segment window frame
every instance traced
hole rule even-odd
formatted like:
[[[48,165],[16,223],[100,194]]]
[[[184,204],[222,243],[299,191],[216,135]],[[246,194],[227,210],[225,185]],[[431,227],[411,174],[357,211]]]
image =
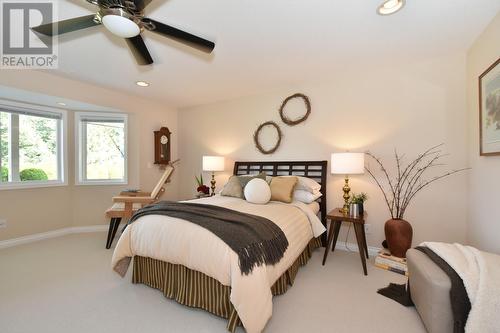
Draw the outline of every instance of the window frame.
[[[5,190],[25,189],[51,187],[68,186],[68,164],[67,159],[68,155],[67,134],[67,111],[63,109],[24,103],[0,99],[0,107],[4,107],[8,111],[27,112],[31,114],[43,116],[57,114],[62,117],[58,123],[57,150],[58,168],[58,180],[38,181],[18,181],[0,182],[0,191]],[[13,143],[9,142],[10,146]],[[11,132],[12,128],[8,130]]]
[[[124,113],[94,112],[85,112],[75,112],[75,185],[82,186],[107,185],[128,185],[128,114]],[[84,175],[86,170],[86,144],[84,144],[84,133],[83,126],[84,122],[81,119],[85,117],[101,119],[104,121],[109,120],[122,120],[124,124],[124,175],[123,179],[117,180],[91,180],[85,179]]]

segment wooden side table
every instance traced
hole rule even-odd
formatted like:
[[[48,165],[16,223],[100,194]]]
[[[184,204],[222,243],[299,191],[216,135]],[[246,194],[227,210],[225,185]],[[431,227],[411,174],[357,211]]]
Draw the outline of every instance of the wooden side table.
[[[342,213],[341,209],[338,208],[333,210],[327,215],[327,219],[331,221],[329,230],[327,246],[326,245],[323,261],[324,266],[329,252],[330,247],[332,247],[332,252],[334,251],[336,245],[342,222],[352,223],[354,227],[355,232],[360,256],[363,268],[364,274],[367,275],[367,270],[366,261],[369,257],[364,226],[365,223],[366,213],[356,218]]]

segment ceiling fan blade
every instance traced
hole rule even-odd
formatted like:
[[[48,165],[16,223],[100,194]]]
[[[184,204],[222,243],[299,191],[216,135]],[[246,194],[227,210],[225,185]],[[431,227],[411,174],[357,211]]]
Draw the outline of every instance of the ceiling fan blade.
[[[134,56],[136,60],[139,65],[149,65],[153,63],[153,60],[141,35],[139,35],[134,37],[125,39]]]
[[[42,25],[32,28],[34,31],[47,36],[51,36],[58,35],[87,28],[101,24],[94,21],[95,15],[90,15],[74,18]]]
[[[141,11],[145,9],[145,7],[146,7],[150,4],[152,0],[133,0],[134,3],[137,9],[137,10]]]
[[[182,43],[200,50],[204,52],[211,53],[215,47],[215,43],[211,41],[205,39],[194,35],[176,28],[162,23],[148,18],[143,18],[142,21],[147,29],[173,39]]]

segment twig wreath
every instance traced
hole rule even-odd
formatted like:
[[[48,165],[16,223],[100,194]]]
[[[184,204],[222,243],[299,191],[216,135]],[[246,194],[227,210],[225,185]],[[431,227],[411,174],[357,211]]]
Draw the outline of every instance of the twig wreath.
[[[257,130],[255,131],[254,136],[254,140],[256,148],[262,153],[267,155],[272,154],[277,151],[281,143],[282,137],[282,132],[280,128],[275,122],[271,121],[267,121],[259,126]],[[264,128],[269,126],[274,127],[277,133],[277,137],[278,137],[276,144],[271,148],[266,150],[260,143],[260,138],[259,140],[260,133]]]
[[[284,123],[290,126],[294,126],[303,122],[308,118],[311,112],[311,104],[309,99],[306,95],[299,93],[298,93],[288,97],[285,99],[280,107],[279,111],[280,115],[281,118]],[[285,108],[288,102],[293,99],[297,99],[295,98],[299,98],[303,100],[306,107],[306,112],[301,118],[293,120],[289,118],[285,115]]]

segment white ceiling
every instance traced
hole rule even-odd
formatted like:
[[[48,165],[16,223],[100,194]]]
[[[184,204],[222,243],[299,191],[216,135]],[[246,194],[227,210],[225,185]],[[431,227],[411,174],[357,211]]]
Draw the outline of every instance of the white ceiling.
[[[28,103],[32,105],[39,105],[53,108],[57,108],[65,110],[80,111],[109,112],[118,112],[119,110],[78,101],[34,92],[0,85],[0,104],[2,100],[6,101]],[[57,103],[62,103],[66,105],[60,105]]]
[[[155,65],[148,67],[137,66],[124,41],[106,31],[102,26],[64,35],[59,38],[60,67],[57,74],[158,100],[174,107],[184,107],[260,93],[295,84],[328,80],[338,71],[346,68],[382,66],[395,62],[416,62],[457,52],[465,52],[479,34],[500,10],[500,0],[408,0],[405,8],[396,15],[384,17],[375,14],[380,0],[154,0],[145,12],[147,16],[171,24],[216,41],[216,50],[209,56],[152,33],[145,31],[145,40],[155,61]],[[95,8],[84,0],[59,0],[59,19],[65,19],[91,13]],[[139,88],[134,84],[138,79],[151,82],[150,88]]]

